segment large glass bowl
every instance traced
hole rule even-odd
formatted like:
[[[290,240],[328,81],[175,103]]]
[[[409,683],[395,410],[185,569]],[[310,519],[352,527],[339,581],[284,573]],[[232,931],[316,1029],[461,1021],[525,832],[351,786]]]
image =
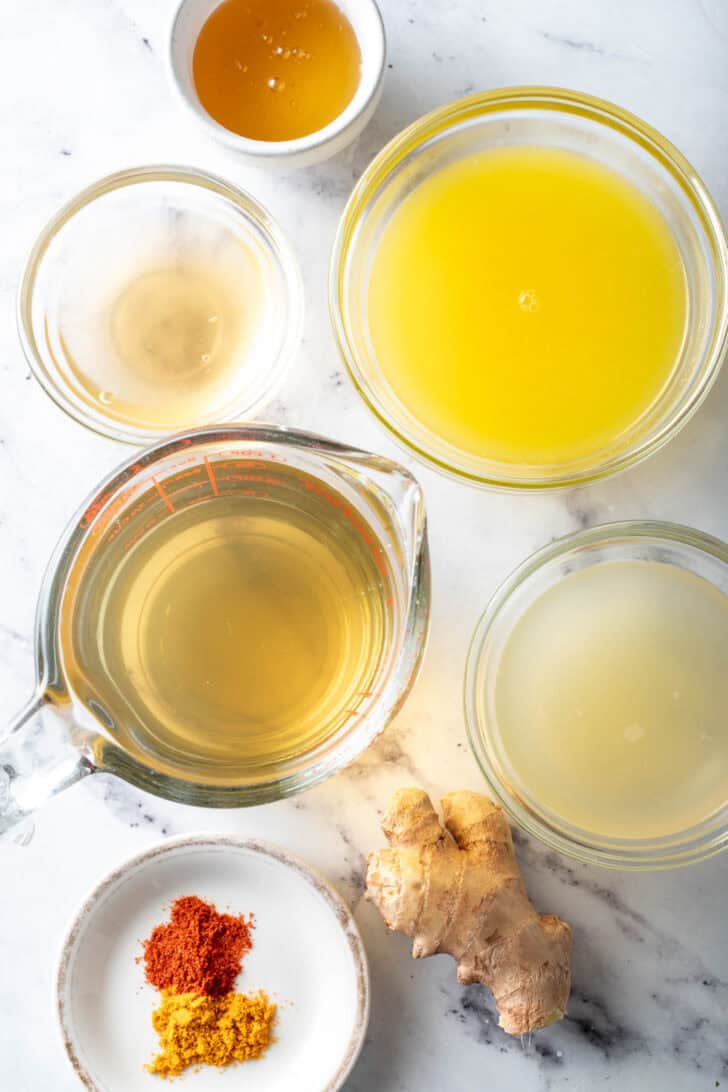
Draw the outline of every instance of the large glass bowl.
[[[630,521],[605,525],[568,536],[540,550],[521,565],[499,586],[474,632],[467,663],[464,694],[466,720],[470,744],[491,793],[515,823],[553,849],[585,862],[620,869],[643,870],[675,867],[704,859],[728,847],[728,803],[697,825],[662,838],[632,839],[601,836],[574,826],[548,809],[530,793],[510,764],[497,722],[495,692],[501,654],[518,620],[541,595],[568,574],[605,561],[644,560],[677,566],[705,579],[728,596],[728,544],[688,527],[657,521]]]
[[[609,103],[575,92],[550,88],[525,87],[499,90],[463,99],[424,116],[392,140],[370,164],[350,197],[335,240],[330,279],[330,305],[335,334],[354,383],[370,409],[401,443],[442,471],[477,484],[525,489],[567,486],[595,479],[632,465],[658,449],[687,422],[715,380],[728,339],[728,247],[719,214],[694,168],[664,137],[636,117]],[[375,353],[368,321],[368,295],[374,255],[388,222],[417,185],[447,165],[481,151],[508,145],[536,145],[563,149],[587,156],[618,172],[640,190],[664,217],[682,256],[687,284],[687,329],[667,387],[640,420],[599,451],[566,463],[526,465],[499,462],[456,448],[421,423],[396,396]]]

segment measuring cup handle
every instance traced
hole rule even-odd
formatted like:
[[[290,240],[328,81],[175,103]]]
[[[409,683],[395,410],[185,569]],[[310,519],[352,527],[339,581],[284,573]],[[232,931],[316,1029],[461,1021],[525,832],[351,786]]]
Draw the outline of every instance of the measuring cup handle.
[[[36,694],[10,723],[0,737],[0,838],[12,830],[10,837],[18,841],[29,841],[23,821],[53,796],[94,770],[93,763],[79,749],[72,739],[69,729],[69,718],[59,711],[45,694]]]

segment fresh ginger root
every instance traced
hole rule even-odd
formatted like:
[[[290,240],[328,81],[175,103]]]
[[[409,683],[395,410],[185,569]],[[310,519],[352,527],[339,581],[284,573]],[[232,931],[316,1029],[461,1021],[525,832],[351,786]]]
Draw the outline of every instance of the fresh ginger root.
[[[457,962],[457,978],[461,984],[483,983],[493,992],[502,1029],[515,1036],[547,1026],[563,1017],[570,989],[571,928],[555,915],[538,916],[528,897],[515,858],[510,828],[499,807],[482,795],[466,791],[450,793],[442,799],[444,830],[427,794],[416,788],[398,790],[381,824],[390,847],[369,855],[367,895],[377,906],[388,928],[413,937],[413,958],[422,958],[438,953],[450,954]]]

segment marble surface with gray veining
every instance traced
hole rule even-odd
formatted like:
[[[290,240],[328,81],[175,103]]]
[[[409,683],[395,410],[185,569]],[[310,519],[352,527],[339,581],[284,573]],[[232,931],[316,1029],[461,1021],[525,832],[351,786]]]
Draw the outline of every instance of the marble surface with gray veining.
[[[50,997],[54,963],[68,919],[91,884],[120,859],[167,835],[204,828],[265,836],[304,856],[339,887],[353,907],[370,956],[373,1000],[369,1037],[346,1092],[546,1091],[703,1092],[728,1085],[728,856],[679,872],[641,875],[611,873],[570,862],[519,835],[518,850],[526,881],[539,908],[565,916],[574,926],[574,989],[566,1020],[535,1037],[528,1050],[499,1031],[489,996],[479,988],[460,988],[446,956],[414,964],[405,938],[389,934],[363,895],[364,855],[381,842],[378,820],[394,787],[417,782],[435,795],[455,787],[482,787],[465,739],[460,693],[467,643],[478,616],[497,583],[531,550],[566,532],[613,519],[648,516],[679,520],[728,539],[728,373],[724,375],[686,431],[654,459],[619,478],[573,493],[529,498],[472,491],[412,465],[425,489],[430,518],[434,585],[432,629],[424,670],[404,710],[378,744],[347,772],[295,800],[248,811],[206,813],[166,803],[98,774],[59,797],[39,816],[31,845],[0,847],[0,1088],[5,1092],[69,1092],[76,1087],[57,1036]],[[86,432],[57,410],[31,378],[15,334],[15,291],[25,252],[47,217],[77,189],[111,170],[146,162],[188,162],[228,176],[263,200],[288,232],[304,270],[307,312],[304,344],[282,393],[264,415],[401,457],[358,400],[337,356],[326,312],[326,275],[331,242],[347,193],[373,154],[392,134],[424,112],[468,91],[521,83],[560,84],[613,99],[658,127],[689,156],[728,215],[728,0],[382,0],[390,51],[382,106],[358,143],[333,162],[302,172],[274,175],[244,166],[208,141],[176,106],[165,79],[165,48],[172,0],[3,0],[0,36],[0,203],[0,714],[8,718],[32,689],[32,612],[41,574],[57,535],[78,502],[129,450]]]

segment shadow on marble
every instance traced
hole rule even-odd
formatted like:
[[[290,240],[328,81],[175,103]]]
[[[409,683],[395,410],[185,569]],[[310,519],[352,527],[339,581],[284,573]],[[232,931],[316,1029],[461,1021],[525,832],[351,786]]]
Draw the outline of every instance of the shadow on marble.
[[[678,522],[691,523],[700,529],[728,539],[728,505],[715,503],[715,497],[725,496],[728,484],[728,368],[726,363],[703,404],[682,431],[660,451],[637,466],[617,476],[565,494],[565,503],[578,527],[587,527],[617,519],[638,518],[672,519]]]

